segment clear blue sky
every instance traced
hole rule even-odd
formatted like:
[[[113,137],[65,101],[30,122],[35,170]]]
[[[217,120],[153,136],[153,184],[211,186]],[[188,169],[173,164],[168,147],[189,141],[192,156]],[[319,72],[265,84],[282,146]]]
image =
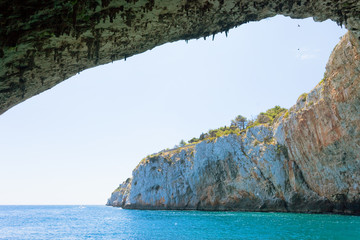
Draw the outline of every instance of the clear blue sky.
[[[332,22],[315,23],[312,19],[297,20],[279,16],[259,22],[246,24],[230,31],[227,38],[222,34],[215,35],[215,41],[201,39],[167,44],[127,59],[87,70],[49,90],[14,107],[0,116],[0,204],[105,204],[112,191],[131,174],[132,169],[147,155],[178,144],[181,139],[187,140],[211,129],[226,125],[238,114],[251,117],[276,105],[288,108],[293,105],[300,94],[310,91],[322,78],[329,55],[339,39],[346,31]]]

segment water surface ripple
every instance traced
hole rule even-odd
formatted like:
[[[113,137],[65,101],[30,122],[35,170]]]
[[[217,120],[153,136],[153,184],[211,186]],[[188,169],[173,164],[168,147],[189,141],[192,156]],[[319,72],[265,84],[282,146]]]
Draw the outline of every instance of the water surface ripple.
[[[360,216],[354,216],[309,214],[281,213],[226,212],[176,211],[150,211],[130,210],[101,206],[0,206],[0,239],[8,240],[39,239],[167,239],[173,240],[178,239],[258,239],[264,240],[271,239],[360,239]]]

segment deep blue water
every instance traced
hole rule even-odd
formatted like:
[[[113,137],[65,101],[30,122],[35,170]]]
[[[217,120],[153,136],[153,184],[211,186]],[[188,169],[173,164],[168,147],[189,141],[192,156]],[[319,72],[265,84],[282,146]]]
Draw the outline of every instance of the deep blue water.
[[[118,208],[98,206],[0,206],[0,239],[10,240],[15,239],[124,239],[255,239],[267,240],[265,239],[360,239],[360,217],[356,216],[274,213],[226,212],[174,211],[153,211],[125,210]]]

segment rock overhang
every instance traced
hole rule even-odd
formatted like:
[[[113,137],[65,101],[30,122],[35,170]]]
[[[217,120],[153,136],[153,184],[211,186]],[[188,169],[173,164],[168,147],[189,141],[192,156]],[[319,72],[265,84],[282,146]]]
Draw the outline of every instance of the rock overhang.
[[[221,0],[217,1],[201,0],[193,1],[185,0],[181,1],[177,0],[158,1],[152,0],[126,0],[122,1],[108,0],[97,0],[85,1],[81,0],[65,1],[54,0],[50,1],[0,1],[0,114],[17,104],[58,84],[83,70],[93,67],[129,57],[168,42],[211,36],[219,32],[227,31],[234,27],[250,21],[257,21],[280,14],[294,18],[302,18],[313,17],[315,21],[322,21],[330,19],[352,31],[356,37],[360,39],[360,2],[353,0],[342,1],[328,0],[315,1],[311,0],[285,1],[286,0],[256,1],[235,0],[227,1]]]

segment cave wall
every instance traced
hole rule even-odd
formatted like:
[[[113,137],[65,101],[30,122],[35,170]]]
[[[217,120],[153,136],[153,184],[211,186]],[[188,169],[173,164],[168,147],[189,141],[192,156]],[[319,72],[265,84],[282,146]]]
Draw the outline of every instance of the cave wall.
[[[315,21],[323,21],[329,19],[335,21],[340,25],[344,25],[359,38],[360,34],[360,2],[356,0],[299,0],[295,1],[275,0],[259,0],[255,1],[241,0],[168,0],[164,1],[146,0],[94,0],[86,1],[82,0],[62,1],[58,0],[38,1],[29,0],[25,1],[16,0],[14,1],[0,1],[0,114],[17,104],[52,87],[78,73],[86,69],[135,55],[165,43],[180,40],[186,40],[203,37],[212,37],[219,32],[226,32],[232,28],[251,21],[257,21],[280,14],[294,18],[302,18],[313,17]]]

